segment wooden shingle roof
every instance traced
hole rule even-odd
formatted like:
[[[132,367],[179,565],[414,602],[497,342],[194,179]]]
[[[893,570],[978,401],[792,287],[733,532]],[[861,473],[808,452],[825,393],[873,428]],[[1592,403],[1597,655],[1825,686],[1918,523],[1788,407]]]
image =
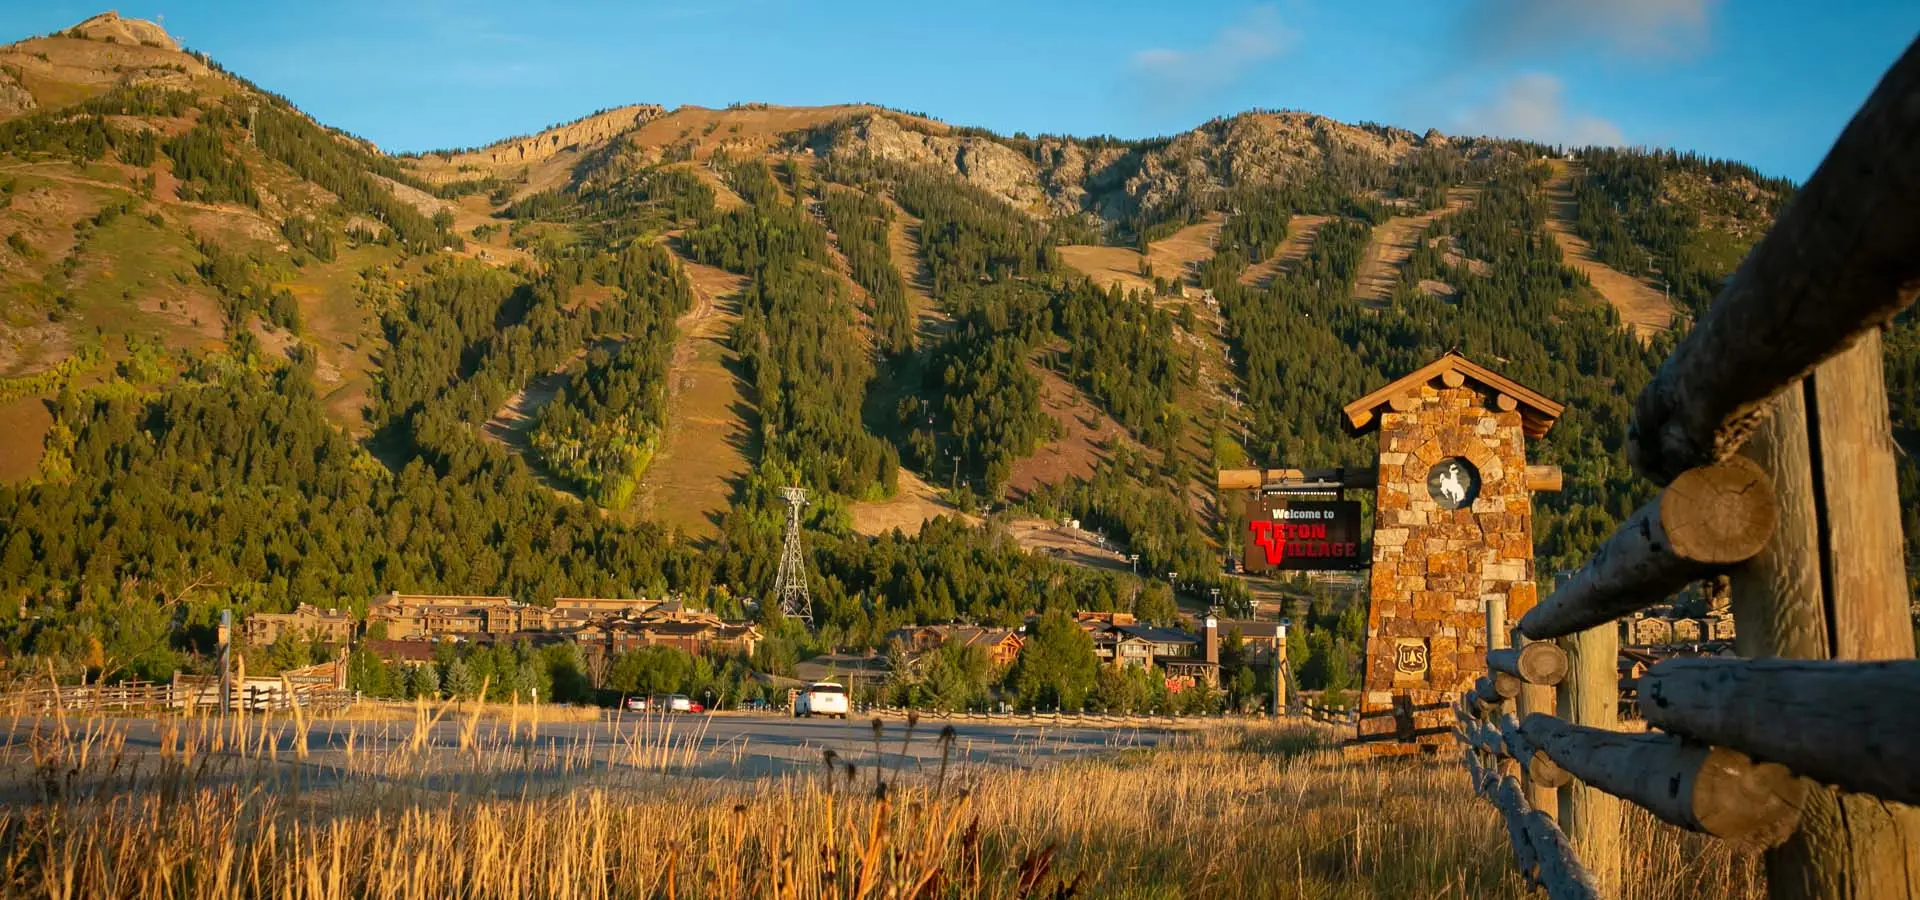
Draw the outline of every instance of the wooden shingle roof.
[[[1513,405],[1521,414],[1526,435],[1536,439],[1546,434],[1564,410],[1563,405],[1469,360],[1455,352],[1450,351],[1439,359],[1408,374],[1347,405],[1343,411],[1349,427],[1355,434],[1365,433],[1378,425],[1381,408],[1389,406],[1398,398],[1434,379],[1442,379],[1449,384],[1471,382],[1502,397],[1512,398]]]

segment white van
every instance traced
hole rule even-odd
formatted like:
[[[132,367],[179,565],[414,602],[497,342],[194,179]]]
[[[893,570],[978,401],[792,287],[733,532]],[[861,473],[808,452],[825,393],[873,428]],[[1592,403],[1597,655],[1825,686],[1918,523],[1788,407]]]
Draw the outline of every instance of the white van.
[[[836,716],[841,719],[847,719],[849,714],[849,701],[846,689],[842,686],[828,681],[810,684],[796,699],[793,712],[795,717]]]

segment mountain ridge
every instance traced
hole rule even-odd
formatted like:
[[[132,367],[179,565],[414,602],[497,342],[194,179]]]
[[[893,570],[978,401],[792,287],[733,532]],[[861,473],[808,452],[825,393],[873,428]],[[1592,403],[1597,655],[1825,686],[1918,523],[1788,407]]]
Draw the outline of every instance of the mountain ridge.
[[[880,585],[929,618],[964,594],[986,619],[1026,588],[892,585],[869,556],[968,541],[969,566],[1025,571],[999,554],[1001,524],[1077,518],[1142,554],[1142,571],[1186,573],[1239,597],[1217,569],[1233,548],[1236,511],[1209,487],[1214,467],[1359,463],[1368,451],[1336,428],[1337,405],[1455,345],[1587,411],[1539,449],[1570,472],[1570,491],[1542,502],[1542,560],[1590,553],[1594,524],[1636,498],[1613,464],[1628,397],[1672,336],[1628,337],[1604,288],[1569,267],[1548,226],[1582,236],[1593,264],[1670,282],[1680,331],[1790,190],[1738,166],[1657,154],[1579,150],[1548,205],[1549,147],[1339,122],[1309,113],[1255,110],[1147,141],[996,134],[877,106],[616,107],[476,148],[390,155],[189,52],[126,42],[142,30],[120,21],[0,47],[0,70],[32,103],[0,116],[0,288],[17,301],[0,313],[0,416],[0,498],[93,539],[114,526],[40,508],[71,490],[113,491],[137,475],[75,450],[113,444],[120,415],[162,434],[221,377],[235,382],[236,403],[284,406],[348,439],[321,441],[371,486],[408,484],[404,504],[383,495],[345,516],[432,516],[457,551],[396,526],[387,542],[416,556],[357,562],[353,577],[312,574],[319,552],[272,551],[265,566],[204,547],[196,561],[259,588],[268,606],[356,591],[372,572],[404,572],[420,588],[543,595],[602,582],[544,566],[534,549],[493,547],[443,516],[448,505],[476,502],[599,535],[592,546],[539,537],[634,584],[723,585],[737,598],[764,587],[782,508],[774,487],[795,482],[813,489],[824,620],[857,635],[901,615]],[[0,578],[0,591],[48,589],[81,577],[28,568]],[[934,518],[987,511],[984,530],[920,529]],[[34,525],[0,533],[38,547],[66,540]],[[142,573],[153,561],[136,554],[95,568]],[[491,560],[478,571],[436,559],[442,551]],[[221,489],[186,495],[217,508]],[[262,468],[304,471],[298,456]]]

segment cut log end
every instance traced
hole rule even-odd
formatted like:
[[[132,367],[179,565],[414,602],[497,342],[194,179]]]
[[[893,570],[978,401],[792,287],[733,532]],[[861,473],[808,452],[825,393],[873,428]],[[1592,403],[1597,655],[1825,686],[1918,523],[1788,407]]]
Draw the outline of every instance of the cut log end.
[[[1770,763],[1755,763],[1742,753],[1717,746],[1709,752],[1696,777],[1693,795],[1693,815],[1707,832],[1733,842],[1760,849],[1775,847],[1786,840],[1796,828],[1809,785],[1783,766]]]
[[[1551,686],[1560,684],[1568,672],[1569,660],[1564,649],[1550,642],[1532,641],[1519,648],[1496,649],[1487,654],[1489,669],[1497,673],[1515,677],[1528,684]]]
[[[1744,457],[1732,457],[1716,464],[1685,471],[1663,493],[1660,510],[1660,524],[1676,556],[1702,564],[1727,565],[1741,562],[1761,552],[1778,519],[1778,506],[1768,475],[1757,463]]]

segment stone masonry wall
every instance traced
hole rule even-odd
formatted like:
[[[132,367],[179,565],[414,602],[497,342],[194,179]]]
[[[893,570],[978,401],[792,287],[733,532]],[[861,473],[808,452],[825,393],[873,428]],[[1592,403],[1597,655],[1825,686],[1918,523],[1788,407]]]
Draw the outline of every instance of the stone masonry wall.
[[[1409,412],[1382,411],[1377,495],[1361,728],[1362,735],[1396,730],[1394,716],[1364,717],[1364,713],[1393,709],[1398,694],[1414,707],[1415,729],[1445,728],[1453,722],[1448,706],[1485,671],[1485,602],[1492,595],[1506,596],[1509,625],[1536,603],[1530,497],[1525,482],[1524,436],[1520,412],[1496,410],[1493,394],[1470,382],[1458,389],[1424,385],[1417,389],[1417,406]],[[1452,457],[1464,458],[1478,470],[1481,485],[1470,507],[1444,510],[1428,491],[1428,474],[1436,463]],[[1423,650],[1425,672],[1408,672]]]

